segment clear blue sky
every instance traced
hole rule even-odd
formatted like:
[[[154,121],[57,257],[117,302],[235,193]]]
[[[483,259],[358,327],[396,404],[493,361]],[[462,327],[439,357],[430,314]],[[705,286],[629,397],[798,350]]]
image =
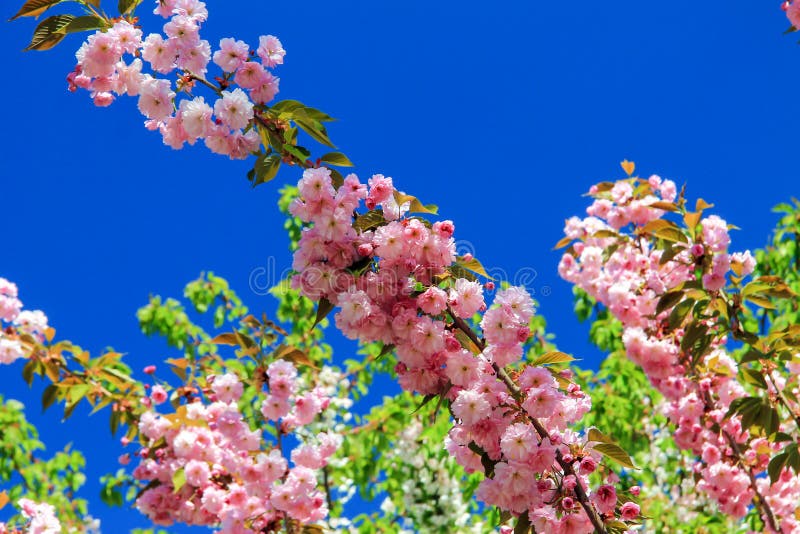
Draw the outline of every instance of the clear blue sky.
[[[715,202],[721,215],[742,228],[733,238],[742,249],[762,246],[775,219],[770,207],[799,192],[794,90],[800,85],[800,52],[794,36],[781,35],[787,24],[777,2],[640,2],[443,2],[305,1],[301,5],[229,0],[211,3],[204,36],[213,43],[232,34],[255,45],[259,34],[279,35],[288,53],[280,70],[282,97],[298,99],[340,118],[328,131],[364,177],[377,171],[394,177],[398,187],[440,206],[441,214],[456,221],[457,238],[470,241],[482,263],[512,272],[532,268],[538,275],[527,285],[534,290],[561,348],[584,358],[585,365],[595,367],[601,356],[586,345],[586,330],[571,315],[571,290],[556,274],[558,255],[550,249],[559,240],[564,219],[585,209],[583,194],[593,182],[620,177],[619,160],[634,159],[643,174],[656,173],[688,185],[689,195]],[[271,298],[248,291],[249,274],[275,256],[278,269],[290,264],[276,202],[278,184],[249,189],[244,162],[232,162],[196,147],[178,153],[162,145],[159,135],[146,131],[133,101],[123,98],[106,110],[94,108],[86,94],[68,94],[64,78],[72,68],[80,37],[69,37],[54,52],[21,53],[35,25],[31,20],[5,24],[0,35],[5,81],[0,87],[4,122],[0,168],[4,228],[0,275],[17,282],[26,307],[44,309],[60,335],[96,352],[112,344],[137,369],[166,355],[164,347],[141,336],[133,313],[153,293],[175,295],[202,270],[212,270],[228,278],[253,310],[272,308]],[[108,435],[105,417],[99,415],[76,426],[61,425],[56,410],[40,418],[37,399],[20,385],[18,365],[3,369],[3,394],[28,400],[29,413],[53,451],[71,441],[89,457],[87,495],[108,533],[147,523],[134,512],[111,512],[96,500],[99,475],[114,468],[118,451]],[[22,0],[4,3],[3,18],[11,16]],[[278,182],[295,182],[299,175],[283,171]],[[353,350],[353,345],[336,344],[340,354]]]

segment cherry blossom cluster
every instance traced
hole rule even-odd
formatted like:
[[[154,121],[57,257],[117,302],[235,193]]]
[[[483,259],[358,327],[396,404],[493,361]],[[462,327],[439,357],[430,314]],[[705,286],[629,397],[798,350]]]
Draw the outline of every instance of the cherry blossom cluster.
[[[642,367],[653,385],[664,397],[663,412],[675,426],[674,440],[680,448],[691,451],[699,458],[693,469],[700,476],[696,487],[715,502],[723,512],[737,518],[744,517],[754,499],[758,502],[766,497],[784,532],[800,532],[794,513],[800,498],[795,477],[783,473],[792,480],[769,489],[769,479],[756,480],[766,469],[770,456],[780,447],[743,430],[740,417],[725,417],[733,400],[747,394],[737,379],[738,365],[725,350],[727,337],[707,321],[713,338],[709,349],[699,361],[687,350],[680,349],[685,332],[682,324],[670,326],[669,318],[678,302],[657,313],[660,297],[683,283],[698,280],[706,292],[715,293],[725,286],[734,265],[739,276],[751,274],[756,264],[749,252],[729,254],[728,224],[714,214],[701,219],[693,242],[674,245],[682,248],[670,259],[640,232],[646,224],[664,218],[666,211],[653,205],[674,202],[677,192],[673,182],[653,176],[646,181],[631,179],[617,182],[611,187],[593,187],[590,192],[594,199],[584,219],[573,217],[566,222],[565,233],[574,242],[571,250],[563,255],[559,267],[560,276],[582,289],[605,306],[624,325],[623,341],[628,357]],[[768,530],[773,522],[764,516]],[[769,514],[763,506],[762,515]]]
[[[17,503],[22,515],[27,521],[21,530],[8,527],[5,523],[0,523],[0,534],[20,534],[23,532],[26,534],[62,534],[62,528],[60,523],[55,514],[55,510],[52,505],[45,503],[38,503],[26,498],[21,498]]]
[[[292,285],[312,300],[325,300],[340,308],[334,317],[337,327],[349,338],[393,346],[398,358],[396,369],[401,386],[408,391],[447,397],[456,422],[450,432],[447,448],[468,471],[485,472],[482,457],[493,463],[492,475],[483,480],[477,494],[483,501],[519,515],[526,513],[539,532],[594,532],[593,522],[619,517],[633,521],[640,513],[633,501],[621,504],[613,485],[605,484],[588,497],[588,475],[598,467],[599,456],[584,447],[586,441],[567,428],[591,408],[590,400],[575,383],[563,392],[550,370],[528,366],[513,382],[503,368],[521,359],[533,311],[533,301],[523,288],[512,287],[498,292],[491,308],[487,308],[482,284],[468,278],[451,276],[448,271],[458,261],[453,237],[454,225],[450,220],[431,223],[407,215],[412,203],[394,188],[391,178],[376,174],[365,185],[354,175],[348,175],[336,189],[329,170],[323,167],[306,170],[298,185],[300,196],[290,207],[290,212],[310,226],[304,230],[294,256]],[[479,322],[484,339],[479,339],[466,322],[479,312],[483,314]],[[358,216],[362,203],[370,211]]]
[[[68,78],[71,90],[86,89],[97,106],[109,106],[117,96],[126,95],[138,98],[138,108],[147,119],[145,124],[148,129],[161,131],[164,143],[177,150],[202,139],[211,152],[228,156],[232,159],[243,159],[259,148],[260,140],[257,130],[250,127],[254,118],[254,108],[270,102],[278,92],[279,79],[268,70],[282,64],[285,52],[279,40],[273,36],[260,36],[258,47],[254,50],[245,42],[231,38],[222,39],[214,52],[208,41],[201,39],[200,30],[208,15],[205,3],[198,0],[156,0],[155,13],[170,20],[163,25],[163,34],[151,33],[145,36],[140,28],[123,19],[117,21],[109,28],[90,35],[77,52],[77,65]],[[185,91],[189,97],[197,82],[213,86],[216,94],[214,102],[207,103],[202,96],[178,99],[176,92]],[[206,81],[206,75],[211,61],[222,70],[218,88]],[[176,85],[168,76],[174,73]]]
[[[787,0],[781,3],[782,8],[786,13],[787,17],[792,25],[792,26],[796,28],[800,28],[800,2],[793,0]]]
[[[183,406],[173,415],[160,415],[154,411],[144,412],[138,427],[145,442],[139,454],[141,461],[132,474],[136,479],[150,482],[137,501],[137,507],[158,525],[169,525],[176,522],[192,525],[218,526],[220,533],[231,534],[262,532],[289,519],[311,524],[325,517],[328,512],[325,494],[319,489],[317,470],[322,469],[341,443],[341,436],[331,432],[321,432],[295,446],[290,453],[291,467],[282,449],[280,437],[310,423],[331,401],[324,390],[317,388],[302,390],[299,386],[298,371],[290,361],[276,360],[267,367],[269,392],[260,407],[265,419],[275,424],[278,437],[276,443],[265,442],[262,428],[253,430],[244,419],[237,403],[243,392],[243,384],[235,374],[229,373],[210,377],[206,403],[198,397]],[[149,396],[153,405],[166,401],[166,395],[154,387]]]
[[[33,311],[23,310],[23,305],[18,296],[18,289],[16,285],[0,276],[0,364],[9,364],[21,358],[25,357],[28,352],[26,348],[26,337],[38,342],[43,342],[45,333],[48,327],[47,318],[44,313],[38,310]]]

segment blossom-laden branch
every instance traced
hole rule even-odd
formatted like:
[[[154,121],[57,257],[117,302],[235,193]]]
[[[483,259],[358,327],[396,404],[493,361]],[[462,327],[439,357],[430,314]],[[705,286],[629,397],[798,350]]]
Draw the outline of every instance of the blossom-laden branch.
[[[654,176],[646,180],[635,178],[596,185],[590,191],[595,200],[587,210],[589,218],[568,220],[561,246],[572,245],[560,262],[560,274],[601,303],[624,325],[623,342],[628,356],[644,370],[654,387],[666,397],[662,408],[675,427],[675,444],[697,454],[698,489],[708,494],[725,513],[741,519],[752,502],[758,509],[768,532],[800,532],[795,513],[800,485],[783,465],[768,469],[771,480],[761,477],[771,462],[770,455],[781,450],[780,442],[798,438],[794,415],[778,393],[797,378],[780,374],[780,354],[791,354],[799,345],[795,326],[778,335],[762,339],[742,329],[741,320],[745,300],[768,307],[770,298],[785,298],[794,294],[774,276],[743,283],[756,264],[749,252],[728,254],[728,224],[716,215],[702,216],[710,206],[701,199],[691,212],[673,182]],[[750,351],[738,364],[724,348],[730,335],[751,345]],[[682,226],[666,216],[674,212]],[[633,174],[632,164],[625,163],[626,171]],[[773,378],[781,387],[770,389]]]
[[[533,314],[533,301],[521,287],[498,291],[494,307],[487,309],[482,287],[470,271],[484,271],[474,258],[456,257],[453,237],[454,227],[450,220],[430,223],[408,212],[434,213],[436,209],[395,190],[391,179],[375,174],[365,186],[353,174],[335,184],[329,168],[307,169],[298,185],[300,194],[290,208],[291,213],[312,226],[303,232],[294,259],[293,286],[319,304],[319,318],[338,307],[335,324],[348,337],[368,342],[379,341],[396,352],[399,362],[395,368],[402,388],[425,395],[427,401],[437,396],[448,401],[456,421],[447,439],[447,448],[468,472],[482,472],[486,475],[477,492],[479,499],[519,517],[518,530],[581,532],[627,531],[628,523],[638,518],[639,506],[630,500],[620,503],[615,486],[606,483],[590,493],[588,475],[597,470],[600,453],[567,428],[591,408],[587,397],[576,384],[566,383],[562,389],[553,373],[544,366],[527,366],[512,380],[502,368],[520,360]],[[463,321],[482,311],[483,342]],[[368,211],[359,212],[363,202]]]
[[[223,38],[215,49],[201,35],[202,26],[208,19],[207,5],[199,0],[156,0],[154,13],[168,20],[160,32],[145,33],[134,13],[141,1],[121,0],[119,17],[111,18],[95,10],[99,3],[92,0],[68,0],[64,2],[45,2],[28,0],[13,18],[38,16],[54,7],[75,2],[88,13],[80,18],[67,13],[47,17],[37,27],[29,50],[48,50],[72,33],[92,32],[76,53],[77,65],[67,78],[70,91],[87,90],[96,106],[106,107],[122,96],[136,97],[139,111],[144,115],[146,128],[160,132],[165,144],[176,150],[202,141],[211,152],[235,159],[257,158],[248,176],[253,186],[273,180],[282,164],[306,167],[316,162],[339,166],[351,166],[349,159],[339,152],[330,152],[314,160],[310,151],[298,142],[298,132],[302,131],[318,143],[334,148],[324,124],[333,120],[329,115],[294,100],[286,100],[270,105],[278,93],[280,81],[271,71],[283,64],[286,53],[278,37],[261,35],[255,48],[236,38]],[[193,93],[201,86],[211,91],[211,101]],[[209,68],[218,69],[219,75],[211,77]]]

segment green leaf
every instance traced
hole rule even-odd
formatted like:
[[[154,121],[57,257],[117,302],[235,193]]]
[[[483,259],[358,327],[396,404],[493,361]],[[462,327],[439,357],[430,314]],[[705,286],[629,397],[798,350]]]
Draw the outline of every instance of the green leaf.
[[[281,157],[277,154],[261,154],[257,159],[254,168],[254,172],[253,187],[271,181],[277,174],[281,164]]]
[[[294,121],[299,127],[316,141],[332,148],[336,148],[328,137],[325,127],[316,119],[299,119],[299,118]]]
[[[178,493],[185,484],[186,480],[185,472],[183,466],[181,468],[175,471],[172,477],[172,482],[174,489],[174,493]]]
[[[587,437],[587,441],[592,442],[604,443],[609,444],[615,444],[612,438],[604,434],[595,428],[590,428]]]
[[[784,466],[788,460],[788,454],[785,452],[777,455],[773,457],[770,461],[768,465],[768,472],[770,479],[771,483],[773,484],[777,481]]]
[[[746,297],[752,294],[760,293],[771,288],[770,284],[755,280],[750,282],[742,288],[741,293],[742,297]]]
[[[69,25],[76,17],[68,14],[47,17],[36,28],[32,39],[30,43],[25,49],[25,51],[34,50],[44,51],[52,48],[58,44],[66,35],[66,29]]]
[[[415,409],[412,413],[412,415],[417,413],[418,412],[433,399],[437,397],[439,395],[435,394],[427,394],[423,399],[422,401]]]
[[[793,437],[785,432],[777,432],[769,436],[769,440],[774,443],[778,443],[788,441],[793,441]]]
[[[301,113],[308,117],[314,120],[321,122],[331,122],[337,120],[325,113],[317,109],[310,107],[304,106]]]
[[[295,110],[300,109],[304,109],[305,107],[302,103],[296,100],[288,99],[275,103],[271,108],[272,110],[279,113],[290,113]]]
[[[540,356],[534,359],[531,365],[538,366],[562,363],[568,363],[575,360],[575,358],[565,353],[558,351],[551,351]]]
[[[106,25],[102,18],[92,15],[83,16],[77,17],[68,24],[64,30],[67,33],[74,33],[100,29]]]
[[[438,214],[438,207],[432,204],[424,205],[415,197],[395,190],[394,196],[395,200],[399,206],[409,202],[409,212],[417,213]]]
[[[663,265],[671,260],[681,252],[686,249],[683,247],[674,245],[664,250],[659,260],[659,265]]]
[[[42,395],[42,405],[43,411],[47,410],[55,401],[57,397],[58,391],[58,387],[54,384],[50,384],[44,391]]]
[[[604,229],[598,231],[594,233],[589,237],[594,239],[613,238],[618,238],[621,236],[616,232],[609,229]]]
[[[771,302],[768,298],[761,295],[749,295],[744,299],[766,309],[775,309],[778,307]]]
[[[28,17],[32,16],[37,17],[53,6],[67,0],[28,0],[10,20],[14,20],[21,17]]]
[[[318,304],[315,321],[312,327],[313,328],[317,326],[334,308],[334,306],[327,298],[322,298]]]
[[[36,369],[37,361],[31,358],[25,365],[22,372],[23,378],[29,387],[31,385],[33,380],[35,371]]]
[[[375,209],[357,217],[352,225],[357,231],[362,232],[375,228],[386,222],[381,209]]]
[[[218,335],[214,338],[208,342],[212,344],[234,346],[239,346],[239,340],[235,333],[223,333]]]
[[[656,313],[657,315],[667,309],[671,308],[681,301],[684,293],[682,289],[678,290],[670,291],[666,293],[660,298],[656,308]]]
[[[395,349],[395,345],[391,344],[384,344],[380,352],[377,357],[378,361],[379,360],[388,354],[392,353]]]
[[[321,161],[328,164],[343,167],[354,167],[353,163],[343,154],[339,152],[332,152],[322,156]]]
[[[768,389],[766,380],[762,374],[758,371],[751,368],[744,367],[740,370],[745,381],[753,385],[762,389]]]
[[[140,4],[142,0],[119,0],[118,4],[118,8],[120,15],[125,15],[130,13],[134,11],[136,7]]]
[[[494,278],[488,275],[488,274],[483,266],[480,261],[473,257],[467,261],[463,257],[459,257],[456,261],[456,265],[462,268],[475,273],[484,277],[490,280],[494,280]]]
[[[675,329],[682,324],[686,316],[693,307],[695,302],[693,299],[687,298],[676,305],[673,309],[668,318],[668,322],[671,328]]]
[[[671,202],[662,201],[658,201],[648,205],[649,207],[663,210],[672,212],[676,212],[680,211],[679,207],[675,203]]]
[[[305,148],[300,146],[296,146],[288,144],[284,144],[282,148],[284,152],[287,152],[302,162],[306,161],[310,158],[311,154],[309,150]]]
[[[553,250],[557,250],[565,247],[572,243],[573,239],[567,236],[565,236],[557,242],[553,249]]]
[[[688,242],[687,238],[683,233],[678,226],[671,222],[662,219],[658,219],[648,223],[643,227],[643,231],[651,234],[661,239],[673,242]]]
[[[344,178],[340,172],[333,168],[329,168],[331,176],[332,183],[335,189],[340,188],[343,184]]]
[[[597,452],[615,461],[626,468],[637,469],[633,463],[629,455],[618,445],[611,443],[599,443],[591,447]]]
[[[527,512],[520,515],[515,526],[513,533],[516,534],[528,534],[531,530],[531,525],[528,514]]]
[[[793,443],[784,450],[787,454],[787,462],[795,472],[796,474],[800,473],[800,453],[798,453],[798,443]]]

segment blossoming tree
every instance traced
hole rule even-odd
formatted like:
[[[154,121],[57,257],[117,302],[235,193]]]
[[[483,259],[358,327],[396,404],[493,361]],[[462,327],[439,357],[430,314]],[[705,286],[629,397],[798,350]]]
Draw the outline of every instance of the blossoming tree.
[[[124,96],[135,98],[148,128],[175,150],[201,141],[213,154],[254,161],[248,177],[253,187],[273,180],[282,166],[302,169],[296,188],[285,188],[281,203],[292,242],[293,274],[272,290],[280,302],[277,321],[249,311],[224,280],[209,274],[187,285],[185,295],[196,313],[214,312],[212,332],[193,321],[180,301],[154,297],[138,314],[144,334],[164,336],[177,355],[143,370],[148,380],[139,381],[117,351],[93,357],[71,342],[57,340],[43,313],[23,311],[15,284],[0,278],[0,364],[24,360],[23,378],[46,380],[42,406],[63,403],[66,419],[81,402],[108,413],[112,432],[121,434],[121,469],[105,478],[104,501],[119,504],[128,499],[157,526],[181,524],[210,527],[222,533],[353,531],[465,531],[610,533],[679,528],[639,505],[663,506],[665,491],[678,506],[730,528],[751,528],[769,532],[800,532],[798,357],[796,218],[784,220],[773,247],[782,251],[790,224],[794,225],[794,264],[774,252],[730,253],[729,226],[701,199],[692,205],[671,180],[636,178],[632,162],[622,162],[627,178],[594,186],[587,218],[568,220],[559,274],[576,286],[578,315],[595,317],[594,339],[615,355],[596,378],[567,368],[574,358],[552,347],[528,291],[492,280],[476,257],[456,254],[454,222],[435,219],[437,209],[396,188],[393,179],[376,173],[364,181],[334,169],[353,165],[340,151],[313,157],[307,141],[332,147],[326,128],[328,114],[294,100],[275,101],[280,81],[275,74],[287,55],[278,37],[261,35],[255,48],[233,37],[213,45],[200,35],[209,11],[200,0],[156,0],[154,13],[166,19],[160,31],[146,33],[137,15],[142,0],[120,0],[110,16],[98,0],[27,0],[12,18],[41,16],[28,50],[48,50],[73,33],[88,33],[68,79],[70,91],[86,91],[96,106],[107,107]],[[13,498],[21,511],[0,532],[53,532],[94,529],[84,502],[62,499],[81,484],[69,471],[81,465],[75,453],[53,476],[60,481],[46,490],[0,492],[0,505]],[[616,368],[636,378],[626,393],[644,401],[642,427],[607,416],[613,395],[592,409]],[[365,393],[376,373],[389,373],[405,391],[358,419],[349,412],[353,401]],[[363,358],[336,365],[322,335],[332,313],[336,329],[359,344]],[[379,512],[348,518],[343,505],[356,492],[385,497]],[[33,458],[21,457],[8,467],[23,475]],[[676,475],[664,473],[663,461],[680,467]],[[20,406],[6,403],[6,410],[19,420]],[[794,24],[797,9],[787,2],[787,13]],[[30,431],[11,443],[37,439]]]

